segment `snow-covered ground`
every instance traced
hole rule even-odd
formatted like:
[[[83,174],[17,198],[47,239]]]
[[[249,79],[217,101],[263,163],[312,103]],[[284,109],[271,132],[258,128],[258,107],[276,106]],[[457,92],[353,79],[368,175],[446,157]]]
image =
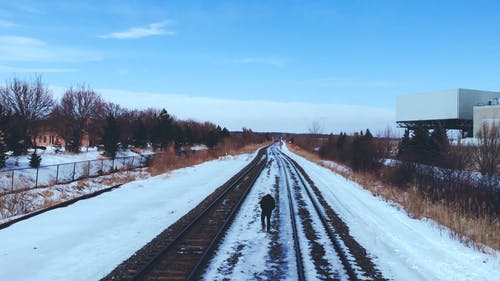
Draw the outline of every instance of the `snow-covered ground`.
[[[54,147],[47,147],[46,150],[37,149],[37,153],[42,157],[41,167],[37,170],[29,167],[29,156],[9,156],[6,162],[6,167],[0,169],[0,193],[15,190],[33,188],[36,186],[49,186],[63,182],[68,182],[81,177],[94,176],[106,174],[115,169],[119,169],[131,167],[142,167],[147,158],[128,149],[119,151],[116,156],[115,160],[102,156],[102,151],[99,151],[95,148],[82,148],[80,153],[55,152]],[[149,150],[146,155],[150,154]]]
[[[98,151],[96,147],[92,147],[88,148],[84,147],[81,148],[81,153],[70,153],[63,150],[57,153],[54,147],[49,146],[46,150],[37,149],[37,154],[41,156],[42,160],[41,164],[42,166],[59,164],[76,162],[94,160],[106,158],[102,156],[102,151]],[[30,156],[34,149],[30,149],[28,152],[29,155],[15,156],[8,156],[8,159],[6,161],[6,167],[0,169],[2,171],[13,169],[25,168],[29,168],[29,162]],[[117,157],[139,156],[134,152],[127,149],[127,150],[120,151],[117,153]]]
[[[193,167],[176,170],[171,173],[127,184],[121,188],[94,198],[81,201],[65,208],[57,209],[18,223],[0,231],[0,280],[98,280],[188,211],[250,161],[250,154],[207,162]],[[302,165],[333,208],[350,228],[351,234],[367,251],[384,276],[393,280],[500,280],[500,256],[498,250],[491,255],[476,251],[451,238],[447,231],[438,227],[431,221],[411,219],[405,212],[368,192],[358,185],[324,168],[295,155],[283,147],[284,151]],[[276,165],[272,164],[258,180],[235,220],[205,276],[207,280],[226,277],[235,280],[254,280],[294,279],[294,254],[291,250],[291,240],[286,228],[288,214],[283,211],[287,208],[284,198],[279,200],[280,213],[274,213],[272,223],[274,230],[267,234],[260,232],[260,216],[257,202],[264,193],[276,194],[276,185],[281,185]],[[268,251],[277,243],[283,245],[278,253]],[[277,234],[276,229],[284,233]]]
[[[393,206],[381,198],[374,196],[356,183],[348,180],[289,151],[284,147],[285,151],[304,168],[329,203],[349,227],[351,235],[363,246],[374,259],[375,263],[386,277],[396,280],[499,280],[500,272],[500,252],[496,251],[491,255],[481,253],[464,245],[450,236],[448,231],[438,227],[433,221],[412,219],[402,210]]]
[[[91,199],[80,201],[67,207],[50,211],[10,226],[0,231],[0,280],[64,281],[69,280],[99,280],[166,228],[190,210],[250,161],[253,156],[246,154],[235,157],[226,157],[222,160],[215,160],[191,167],[177,170],[145,180],[128,183],[118,189]]]

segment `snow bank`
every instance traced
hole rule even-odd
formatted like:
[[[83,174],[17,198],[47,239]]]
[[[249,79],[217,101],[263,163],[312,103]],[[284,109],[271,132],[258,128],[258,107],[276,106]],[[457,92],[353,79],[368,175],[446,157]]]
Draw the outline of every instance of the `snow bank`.
[[[65,208],[56,209],[15,224],[0,231],[0,280],[25,280],[48,281],[67,280],[78,281],[99,280],[166,228],[190,210],[242,168],[252,159],[253,155],[244,155],[206,162],[202,164],[177,170],[145,180],[128,183],[118,189],[91,199],[80,201]]]
[[[283,150],[307,170],[306,171],[332,207],[346,223],[349,227],[351,235],[363,246],[372,257],[385,276],[394,280],[497,280],[500,275],[500,252],[496,251],[496,255],[488,255],[477,251],[464,245],[450,236],[448,231],[444,230],[431,221],[411,219],[406,213],[380,198],[376,197],[356,183],[349,180],[327,169],[294,154],[284,146]]]

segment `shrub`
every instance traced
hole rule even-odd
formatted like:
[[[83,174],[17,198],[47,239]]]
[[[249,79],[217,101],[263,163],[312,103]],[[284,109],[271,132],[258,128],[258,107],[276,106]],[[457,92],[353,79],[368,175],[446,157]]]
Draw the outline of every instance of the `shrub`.
[[[41,156],[36,153],[36,151],[30,156],[30,160],[29,163],[30,167],[34,168],[38,168],[40,166],[41,162]]]

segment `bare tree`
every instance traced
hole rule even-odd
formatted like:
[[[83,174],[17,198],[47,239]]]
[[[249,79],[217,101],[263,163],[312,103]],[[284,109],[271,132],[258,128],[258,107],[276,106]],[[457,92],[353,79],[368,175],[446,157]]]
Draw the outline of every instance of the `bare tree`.
[[[99,120],[105,117],[104,111],[105,103],[102,96],[89,87],[84,85],[82,85],[77,88],[72,87],[67,90],[61,100],[60,109],[62,116],[66,117],[68,121],[72,123],[69,127],[73,128],[71,137],[75,137],[78,146],[80,145],[83,131],[87,133],[89,137],[89,141],[93,143],[94,137],[97,133],[95,129],[99,126],[95,123],[99,123]]]
[[[80,123],[83,128],[87,122],[94,118],[103,117],[98,115],[102,112],[103,105],[104,107],[104,102],[101,96],[93,90],[87,86],[83,85],[75,89],[71,87],[71,88],[67,90],[61,100],[61,106],[63,114]]]
[[[39,128],[39,121],[45,119],[51,112],[54,104],[54,100],[51,93],[48,88],[43,85],[41,78],[41,76],[37,76],[35,80],[31,83],[14,78],[12,81],[7,81],[4,87],[0,88],[0,104],[12,112],[16,117],[23,134],[22,139],[19,141],[23,142],[24,153],[31,142],[31,141],[36,135]]]
[[[311,125],[308,130],[309,130],[309,133],[313,135],[317,135],[321,133],[322,132],[322,128],[319,122],[319,121],[316,120],[312,122]]]
[[[478,143],[476,146],[475,157],[476,163],[478,167],[481,174],[492,176],[500,174],[500,122],[492,122],[489,124],[485,122],[477,134]]]
[[[105,116],[109,116],[110,115],[115,117],[115,118],[125,113],[125,109],[124,109],[117,104],[110,102],[104,104],[104,111]]]

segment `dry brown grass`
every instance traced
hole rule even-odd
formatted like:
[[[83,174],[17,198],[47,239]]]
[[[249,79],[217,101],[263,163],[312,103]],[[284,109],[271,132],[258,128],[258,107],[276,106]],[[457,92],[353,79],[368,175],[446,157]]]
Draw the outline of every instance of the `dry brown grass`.
[[[165,152],[158,155],[154,158],[151,164],[148,168],[149,173],[154,176],[177,169],[195,165],[211,160],[213,160],[228,154],[235,155],[252,152],[263,146],[263,144],[251,144],[238,149],[234,148],[229,149],[215,149],[198,151],[194,153],[186,155],[177,155],[173,149],[169,149]]]
[[[411,187],[404,191],[397,187],[383,182],[373,173],[361,172],[355,172],[351,174],[347,174],[330,167],[335,172],[357,183],[377,196],[380,196],[386,200],[396,203],[403,208],[411,217],[419,219],[424,218],[428,218],[451,230],[452,236],[467,245],[473,246],[474,248],[488,252],[484,246],[487,246],[495,250],[500,250],[500,222],[498,218],[492,218],[488,216],[477,217],[466,214],[459,206],[451,206],[443,202],[432,203],[418,192],[415,186]],[[320,158],[318,155],[305,151],[294,145],[289,145],[289,149],[295,153],[309,160],[321,165]]]

